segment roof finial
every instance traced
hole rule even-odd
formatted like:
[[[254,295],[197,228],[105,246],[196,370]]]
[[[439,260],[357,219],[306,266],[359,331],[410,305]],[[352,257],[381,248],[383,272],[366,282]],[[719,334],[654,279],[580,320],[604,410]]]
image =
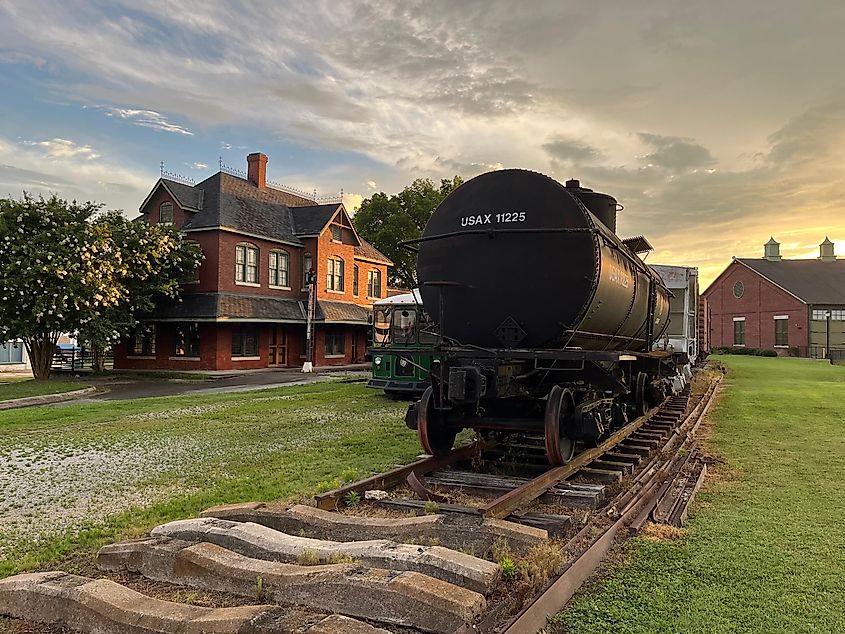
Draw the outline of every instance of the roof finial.
[[[164,175],[164,160],[160,161],[160,177],[163,177]]]

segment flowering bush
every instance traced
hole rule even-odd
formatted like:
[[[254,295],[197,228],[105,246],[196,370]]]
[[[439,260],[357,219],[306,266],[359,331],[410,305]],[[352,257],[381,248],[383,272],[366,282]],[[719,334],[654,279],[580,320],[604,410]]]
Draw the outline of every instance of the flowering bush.
[[[201,255],[195,247],[184,243],[172,228],[129,221],[117,211],[98,215],[102,204],[69,202],[55,196],[34,198],[25,193],[20,200],[0,199],[0,339],[22,338],[29,353],[36,378],[48,378],[56,341],[61,333],[77,334],[102,347],[127,334],[136,324],[135,313],[151,308],[157,296],[177,296],[180,281],[199,264]]]

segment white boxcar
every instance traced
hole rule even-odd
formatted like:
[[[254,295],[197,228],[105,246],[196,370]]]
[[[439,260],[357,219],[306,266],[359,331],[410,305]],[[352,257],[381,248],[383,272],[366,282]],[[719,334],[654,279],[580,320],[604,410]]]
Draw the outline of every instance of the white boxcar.
[[[674,296],[670,300],[669,326],[661,340],[655,343],[655,348],[664,349],[671,349],[678,353],[686,354],[690,364],[695,364],[699,351],[697,340],[699,314],[698,313],[699,299],[698,276],[698,269],[694,267],[663,265],[652,265],[652,267],[661,277]]]

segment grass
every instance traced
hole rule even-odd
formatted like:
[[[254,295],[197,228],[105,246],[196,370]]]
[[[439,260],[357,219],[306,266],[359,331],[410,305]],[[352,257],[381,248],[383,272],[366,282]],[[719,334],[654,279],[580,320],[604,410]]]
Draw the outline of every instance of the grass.
[[[623,563],[602,580],[578,595],[568,608],[551,619],[550,633],[696,633],[845,632],[845,548],[843,479],[845,467],[845,368],[808,360],[727,356],[719,358],[729,367],[725,394],[712,415],[714,427],[708,448],[727,460],[698,496],[686,531],[676,540],[637,537],[626,546]]]
[[[54,379],[42,381],[24,377],[4,377],[0,374],[0,401],[4,401],[21,398],[62,393],[85,388],[85,384],[79,382]]]
[[[56,567],[81,554],[93,552],[102,544],[143,534],[158,523],[194,516],[207,506],[243,501],[300,498],[314,493],[319,482],[333,481],[349,470],[365,475],[411,459],[419,452],[416,436],[403,425],[403,404],[390,401],[380,393],[358,384],[332,382],[247,393],[196,395],[129,401],[73,404],[61,407],[14,410],[0,416],[0,545],[0,577],[45,566]]]

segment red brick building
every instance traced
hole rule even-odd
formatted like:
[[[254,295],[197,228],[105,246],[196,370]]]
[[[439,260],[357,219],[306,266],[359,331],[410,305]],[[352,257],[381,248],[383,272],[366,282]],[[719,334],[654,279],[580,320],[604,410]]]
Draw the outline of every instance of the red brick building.
[[[708,338],[710,347],[750,347],[775,349],[780,354],[820,357],[827,356],[826,350],[845,347],[845,260],[836,259],[832,243],[826,238],[820,246],[820,256],[816,259],[783,259],[780,254],[780,245],[772,238],[765,246],[763,259],[735,258],[720,276],[704,291],[702,304],[707,325],[704,341]]]
[[[246,178],[224,170],[193,186],[161,177],[140,208],[141,218],[151,223],[172,223],[201,248],[205,257],[193,282],[184,284],[181,301],[162,303],[132,338],[115,347],[115,367],[127,369],[243,369],[273,367],[301,367],[304,361],[308,290],[305,281],[308,270],[316,274],[316,306],[313,354],[314,366],[346,364],[363,361],[367,343],[368,321],[373,301],[386,296],[387,268],[393,263],[356,233],[341,201],[322,203],[304,193],[267,184],[266,175],[267,156],[257,153],[248,155]]]

